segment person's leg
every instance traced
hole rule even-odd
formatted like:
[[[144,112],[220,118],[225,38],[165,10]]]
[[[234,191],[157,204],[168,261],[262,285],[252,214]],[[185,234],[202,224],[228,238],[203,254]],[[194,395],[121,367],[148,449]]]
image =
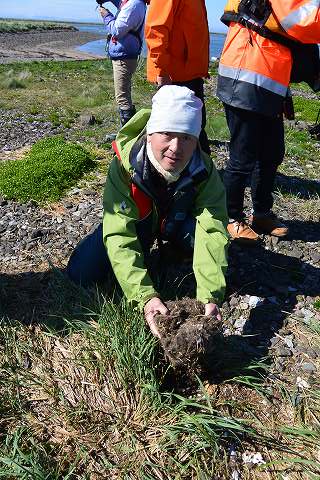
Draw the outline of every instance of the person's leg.
[[[101,283],[107,280],[112,274],[112,268],[103,243],[102,224],[100,224],[95,230],[84,238],[75,248],[68,262],[66,273],[73,282],[86,288],[97,283]]]
[[[256,113],[233,107],[224,104],[225,108],[227,122],[230,133],[230,137],[229,158],[224,175],[224,182],[226,189],[229,220],[228,230],[231,237],[242,243],[252,243],[259,240],[259,236],[253,231],[245,220],[244,210],[244,195],[246,187],[260,155],[261,149],[261,138],[263,134],[260,121],[260,116]]]
[[[284,136],[284,127],[282,118],[270,118],[266,117],[264,120],[265,128],[265,134],[262,143],[262,151],[252,176],[252,182],[251,189],[253,205],[252,227],[258,231],[280,237],[282,237],[288,234],[288,228],[273,214],[272,209],[274,200],[272,195],[277,169],[283,160],[285,151]]]
[[[264,117],[263,121],[264,125],[264,135],[262,139],[262,145],[261,154],[252,175],[251,190],[253,205],[253,211],[255,216],[264,216],[269,215],[272,210],[273,204],[273,197],[272,193],[277,170],[283,159],[285,150],[284,141],[284,131],[283,120],[279,118]]]
[[[121,125],[122,126],[129,121],[131,117],[135,114],[136,110],[132,102],[131,92],[132,82],[132,77],[137,67],[137,59],[125,59],[121,60],[113,60],[114,85],[116,101],[119,108],[120,117]]]
[[[226,188],[227,198],[227,205],[229,218],[235,220],[240,220],[244,218],[243,207],[244,209],[244,196],[245,188],[259,158],[261,147],[261,138],[263,134],[261,130],[259,115],[253,112],[225,105],[225,109],[227,122],[230,133],[229,158],[224,175],[224,183]]]
[[[210,152],[210,147],[207,135],[205,130],[206,124],[206,109],[205,105],[204,86],[204,81],[202,78],[198,78],[189,81],[183,82],[174,82],[174,85],[185,86],[194,92],[197,97],[203,102],[202,115],[202,122],[200,135],[199,140],[202,150],[210,155],[211,151]]]
[[[110,277],[114,275],[111,264],[106,251],[103,241],[103,227],[101,223],[96,229],[79,242],[70,257],[66,270],[68,277],[75,283],[85,288],[96,284],[106,282]],[[152,235],[152,217],[137,223],[137,233],[143,252],[146,257],[154,239]]]

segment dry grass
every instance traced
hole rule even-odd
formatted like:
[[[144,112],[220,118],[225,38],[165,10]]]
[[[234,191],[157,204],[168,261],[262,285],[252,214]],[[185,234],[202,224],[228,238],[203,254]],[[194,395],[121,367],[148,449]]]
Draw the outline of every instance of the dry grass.
[[[37,479],[51,478],[98,479],[193,479],[230,478],[234,471],[240,471],[242,479],[315,478],[320,474],[319,442],[320,438],[319,383],[297,388],[293,365],[289,364],[284,376],[261,364],[249,367],[241,376],[219,385],[204,384],[188,398],[168,388],[164,365],[155,347],[155,342],[144,327],[142,318],[125,307],[113,307],[99,299],[95,307],[96,314],[82,303],[82,319],[66,323],[63,332],[50,331],[44,326],[3,323],[0,332],[0,413],[0,475],[5,471],[12,473],[12,478],[30,478],[20,473],[27,469]],[[319,332],[317,325],[304,326],[296,320],[296,333],[308,343],[319,344]],[[260,452],[266,464],[253,467],[243,462],[244,452]]]

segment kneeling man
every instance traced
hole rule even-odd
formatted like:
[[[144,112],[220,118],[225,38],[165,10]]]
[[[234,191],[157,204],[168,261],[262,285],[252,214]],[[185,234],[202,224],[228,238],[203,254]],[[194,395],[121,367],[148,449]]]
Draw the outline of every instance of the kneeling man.
[[[154,320],[155,315],[169,312],[153,284],[146,266],[146,259],[154,240],[158,238],[171,242],[177,250],[193,255],[193,268],[197,285],[197,299],[205,304],[205,314],[219,316],[219,304],[224,297],[228,238],[226,231],[227,217],[224,186],[210,157],[200,149],[199,139],[202,116],[202,102],[186,87],[169,85],[161,88],[153,97],[152,110],[140,110],[120,131],[113,145],[116,154],[110,166],[104,192],[104,211],[103,224],[81,242],[70,258],[67,271],[72,280],[85,286],[107,279],[111,267],[128,301],[140,305],[153,334],[158,335]]]

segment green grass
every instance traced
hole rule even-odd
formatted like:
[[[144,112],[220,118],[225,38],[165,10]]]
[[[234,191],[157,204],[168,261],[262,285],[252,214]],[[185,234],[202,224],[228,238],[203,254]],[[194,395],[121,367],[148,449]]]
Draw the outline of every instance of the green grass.
[[[104,122],[104,131],[99,140],[103,141],[105,134],[115,131],[119,128],[119,116],[117,106],[114,98],[113,77],[111,61],[106,60],[96,61],[47,62],[31,62],[27,64],[17,63],[10,65],[10,71],[0,64],[0,108],[9,109],[15,108],[36,116],[41,112],[41,118],[45,121],[53,121],[54,125],[71,125],[82,114],[90,113]],[[141,61],[133,82],[133,99],[137,109],[149,106],[151,97],[155,90],[146,80],[144,74],[145,62]],[[22,72],[28,72],[28,78],[22,80],[24,84],[24,90],[8,88],[9,82],[19,79]]]
[[[53,137],[38,141],[31,149],[30,153],[20,160],[10,161],[4,162],[0,171],[0,191],[6,198],[19,200],[25,202],[31,199],[40,202],[48,202],[56,200],[69,188],[77,182],[82,177],[84,173],[90,171],[95,165],[92,154],[79,145],[67,142],[61,137]]]
[[[106,133],[116,132],[119,127],[118,111],[114,97],[112,66],[109,60],[89,60],[88,61],[48,62],[15,63],[10,65],[10,69],[5,65],[0,65],[0,108],[9,109],[16,108],[36,116],[40,113],[43,121],[52,121],[54,125],[63,125],[67,127],[74,124],[81,113],[90,113],[103,120],[104,129],[96,140],[101,143]],[[303,160],[318,157],[318,149],[316,140],[311,138],[307,132],[299,132],[292,128],[286,131],[287,155]],[[227,140],[229,135],[221,102],[209,94],[206,99],[207,115],[207,131],[210,138]],[[133,80],[133,99],[137,109],[150,106],[151,98],[156,90],[145,78],[145,62],[142,58]],[[317,102],[295,95],[294,99],[297,115],[297,119],[311,122],[315,121],[317,110]],[[212,63],[212,78],[216,75],[215,65]],[[74,138],[78,137],[78,133],[74,131]]]
[[[311,136],[308,131],[302,130],[297,130],[291,127],[286,129],[286,156],[295,159],[304,161],[308,159],[313,160],[317,162],[319,158],[319,149],[316,141]]]
[[[239,456],[246,451],[259,451],[269,463],[259,469],[250,469],[239,461],[238,467],[244,480],[260,480],[263,468],[271,479],[279,479],[273,471],[279,466],[290,479],[293,464],[299,475],[319,475],[320,465],[314,456],[319,444],[319,397],[315,389],[301,393],[280,379],[268,380],[269,367],[262,363],[251,365],[237,377],[220,385],[215,394],[209,394],[201,383],[197,393],[187,396],[173,392],[165,381],[167,368],[159,354],[156,342],[146,327],[142,316],[125,304],[117,306],[97,295],[94,302],[70,285],[61,282],[57,287],[55,305],[56,315],[65,318],[64,330],[58,331],[39,326],[29,327],[5,321],[0,324],[0,475],[10,474],[12,478],[50,480],[71,478],[90,479],[93,472],[99,472],[102,478],[179,480],[231,478],[233,468],[229,464],[229,449],[232,444]],[[299,392],[300,398],[298,408],[292,400]],[[319,337],[320,332],[313,331],[313,342]]]
[[[320,103],[314,100],[303,98],[304,97],[294,96],[293,99],[295,112],[295,116],[297,120],[302,120],[312,122],[316,122],[316,121],[320,106]]]
[[[15,20],[8,20],[0,19],[0,33],[12,33],[25,32],[37,30],[60,30],[62,29],[67,30],[74,29],[72,26],[64,23],[49,22],[43,21],[37,21]]]

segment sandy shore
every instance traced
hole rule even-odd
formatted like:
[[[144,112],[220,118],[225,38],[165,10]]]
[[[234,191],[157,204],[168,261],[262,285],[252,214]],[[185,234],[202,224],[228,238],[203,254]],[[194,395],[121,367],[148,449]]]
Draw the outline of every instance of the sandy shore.
[[[17,61],[48,60],[66,60],[75,59],[79,60],[97,58],[106,58],[101,56],[88,54],[75,49],[75,47],[82,45],[91,41],[98,40],[105,37],[99,35],[86,32],[59,30],[50,31],[19,33],[0,33],[0,64],[16,62]]]

